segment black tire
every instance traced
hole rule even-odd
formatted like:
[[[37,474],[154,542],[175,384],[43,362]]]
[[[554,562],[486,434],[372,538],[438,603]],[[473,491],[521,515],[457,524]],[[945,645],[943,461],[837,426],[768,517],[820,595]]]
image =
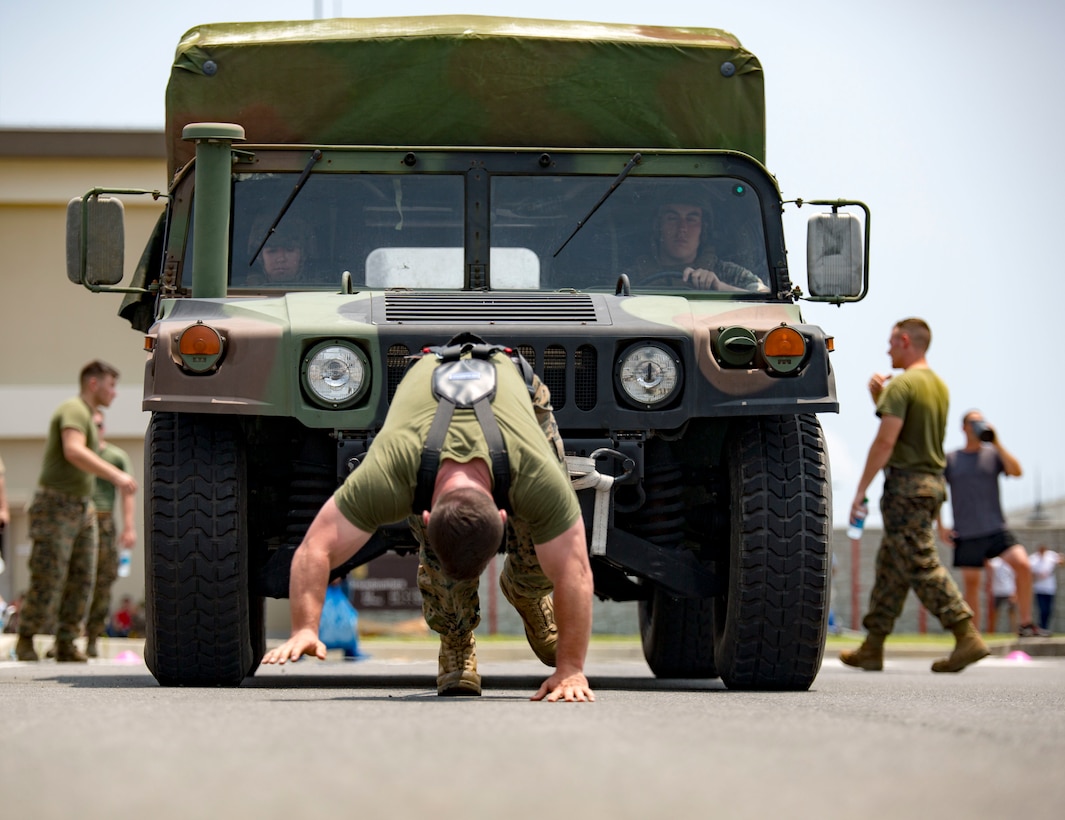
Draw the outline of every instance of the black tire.
[[[236,427],[227,419],[186,414],[154,413],[149,426],[146,445],[146,665],[163,686],[236,686],[253,670],[263,654],[263,600],[250,596],[247,539],[246,463],[243,444]]]
[[[831,512],[829,466],[821,427],[815,416],[804,416],[754,419],[741,424],[730,438],[727,457],[731,496],[730,539],[727,565],[721,575],[726,588],[724,595],[715,600],[715,658],[720,676],[729,689],[806,691],[820,670],[827,630]]]
[[[676,599],[656,586],[649,600],[639,602],[638,611],[640,634],[644,657],[651,671],[659,678],[714,678],[718,676],[714,658],[713,599]]]

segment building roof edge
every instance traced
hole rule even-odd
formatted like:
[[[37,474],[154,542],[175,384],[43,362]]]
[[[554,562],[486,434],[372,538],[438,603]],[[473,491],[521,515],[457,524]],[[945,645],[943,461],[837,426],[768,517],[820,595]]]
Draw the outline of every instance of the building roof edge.
[[[0,157],[82,157],[105,158],[109,157],[125,159],[136,158],[165,159],[164,130],[33,129],[29,128],[0,128]]]

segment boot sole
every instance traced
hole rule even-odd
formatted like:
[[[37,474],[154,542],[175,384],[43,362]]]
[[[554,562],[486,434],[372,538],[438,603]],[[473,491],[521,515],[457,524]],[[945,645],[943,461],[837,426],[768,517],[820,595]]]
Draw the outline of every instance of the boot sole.
[[[884,670],[882,665],[865,665],[858,663],[849,663],[841,658],[841,662],[845,665],[851,668],[859,669],[863,671],[879,672]]]
[[[438,696],[481,696],[480,676],[472,677],[468,673],[464,678],[461,673],[454,673],[438,679]]]
[[[839,659],[843,664],[849,667],[863,670],[864,671],[883,671],[883,663],[876,664],[874,663],[865,663],[855,660],[850,660],[845,657],[845,653],[841,653]]]
[[[985,648],[982,652],[973,652],[963,658],[954,659],[950,658],[940,660],[933,663],[931,668],[934,673],[958,673],[965,669],[966,667],[975,663],[990,655],[990,651]]]

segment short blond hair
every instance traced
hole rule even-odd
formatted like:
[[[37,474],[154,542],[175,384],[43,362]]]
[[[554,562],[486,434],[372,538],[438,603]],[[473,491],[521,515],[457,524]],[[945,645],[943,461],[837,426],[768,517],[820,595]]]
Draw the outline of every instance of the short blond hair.
[[[930,347],[932,336],[930,326],[922,319],[915,317],[909,317],[898,322],[896,326],[899,330],[907,335],[910,339],[914,346],[925,353]]]

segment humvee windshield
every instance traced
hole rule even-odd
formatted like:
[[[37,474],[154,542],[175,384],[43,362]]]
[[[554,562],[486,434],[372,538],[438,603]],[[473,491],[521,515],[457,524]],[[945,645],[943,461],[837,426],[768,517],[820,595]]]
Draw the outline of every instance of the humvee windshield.
[[[491,289],[541,291],[572,289],[614,291],[620,274],[627,274],[633,290],[726,292],[739,295],[769,291],[771,285],[761,204],[755,189],[737,178],[628,177],[610,193],[615,178],[601,175],[496,175],[488,183],[488,256],[485,273]],[[465,280],[467,223],[466,186],[463,174],[312,174],[267,239],[271,227],[296,183],[297,173],[241,174],[234,181],[230,285],[234,288],[297,290],[336,289],[347,270],[356,288],[463,289]],[[699,285],[683,274],[690,267],[714,272],[713,283]]]

